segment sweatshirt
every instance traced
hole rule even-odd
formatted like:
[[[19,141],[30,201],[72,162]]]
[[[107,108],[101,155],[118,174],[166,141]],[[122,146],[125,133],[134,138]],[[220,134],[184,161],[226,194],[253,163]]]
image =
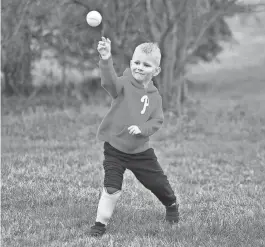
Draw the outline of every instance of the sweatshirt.
[[[111,57],[107,60],[100,59],[99,65],[101,77],[101,85],[109,94],[112,98],[111,107],[99,126],[97,134],[97,139],[103,141],[108,142],[115,148],[122,152],[132,154],[146,151],[149,147],[149,137],[155,133],[162,125],[164,119],[162,107],[162,99],[157,89],[151,80],[146,89],[145,87],[134,79],[129,68],[126,69],[121,77],[117,77],[115,70],[114,70],[112,58]],[[137,125],[142,133],[134,135],[130,134],[128,129],[132,125]]]

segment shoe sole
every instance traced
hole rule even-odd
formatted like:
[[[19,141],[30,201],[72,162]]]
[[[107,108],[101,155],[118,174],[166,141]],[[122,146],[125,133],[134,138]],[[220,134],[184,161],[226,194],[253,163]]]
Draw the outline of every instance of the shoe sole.
[[[90,234],[90,236],[97,237],[101,237],[106,231],[106,229],[91,229]]]

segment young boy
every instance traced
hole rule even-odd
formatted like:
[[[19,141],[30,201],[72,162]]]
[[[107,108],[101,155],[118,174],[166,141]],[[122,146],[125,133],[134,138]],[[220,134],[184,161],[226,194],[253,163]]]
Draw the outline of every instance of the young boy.
[[[111,44],[110,40],[103,37],[101,42],[100,40],[97,48],[100,55],[100,60],[99,65],[101,73],[101,86],[108,92],[112,98],[112,106],[99,127],[97,135],[98,139],[104,141],[104,154],[105,158],[103,164],[105,173],[103,190],[99,201],[95,225],[91,227],[90,235],[95,236],[100,236],[104,234],[108,223],[113,213],[116,204],[121,194],[123,175],[126,169],[131,170],[139,181],[157,197],[166,208],[166,220],[170,222],[178,222],[179,218],[178,207],[174,193],[163,171],[158,162],[153,149],[149,147],[149,137],[157,131],[162,126],[163,120],[162,99],[158,92],[157,88],[153,85],[152,78],[160,73],[160,66],[161,55],[160,50],[156,44],[152,43],[144,43],[136,47],[130,65],[130,69],[126,69],[121,77],[117,77],[113,65],[111,54]]]

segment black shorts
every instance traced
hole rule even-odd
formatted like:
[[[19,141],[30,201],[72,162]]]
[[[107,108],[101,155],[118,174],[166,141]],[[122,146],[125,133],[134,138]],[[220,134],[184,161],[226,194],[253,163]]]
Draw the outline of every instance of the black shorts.
[[[166,206],[171,205],[176,202],[176,198],[167,178],[158,162],[155,154],[153,148],[149,148],[149,149],[143,152],[134,154],[129,154],[119,151],[108,143],[106,141],[104,144],[104,154],[105,158],[103,164],[105,173],[104,182],[104,187],[112,187],[121,190],[122,188],[123,176],[126,169],[128,169],[133,172],[137,179],[148,189]]]

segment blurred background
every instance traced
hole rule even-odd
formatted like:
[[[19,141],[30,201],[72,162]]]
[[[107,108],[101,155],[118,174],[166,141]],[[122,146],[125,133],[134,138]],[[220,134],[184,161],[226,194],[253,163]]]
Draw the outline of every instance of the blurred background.
[[[138,0],[134,1],[104,0],[3,0],[1,4],[1,79],[2,113],[7,115],[11,111],[20,111],[25,108],[43,105],[53,108],[73,107],[78,108],[83,105],[96,104],[109,105],[110,100],[106,92],[101,89],[98,67],[97,43],[103,34],[112,40],[112,50],[115,68],[119,76],[128,65],[134,49],[140,43],[146,41],[158,42],[163,55],[161,67],[163,72],[154,80],[163,98],[163,105],[165,110],[169,110],[178,115],[182,113],[185,102],[195,102],[191,94],[197,90],[203,91],[205,84],[214,85],[218,72],[244,70],[265,66],[265,1],[204,0],[167,1],[153,0]],[[103,15],[103,20],[100,26],[93,28],[86,23],[86,14],[92,10],[97,10]]]

